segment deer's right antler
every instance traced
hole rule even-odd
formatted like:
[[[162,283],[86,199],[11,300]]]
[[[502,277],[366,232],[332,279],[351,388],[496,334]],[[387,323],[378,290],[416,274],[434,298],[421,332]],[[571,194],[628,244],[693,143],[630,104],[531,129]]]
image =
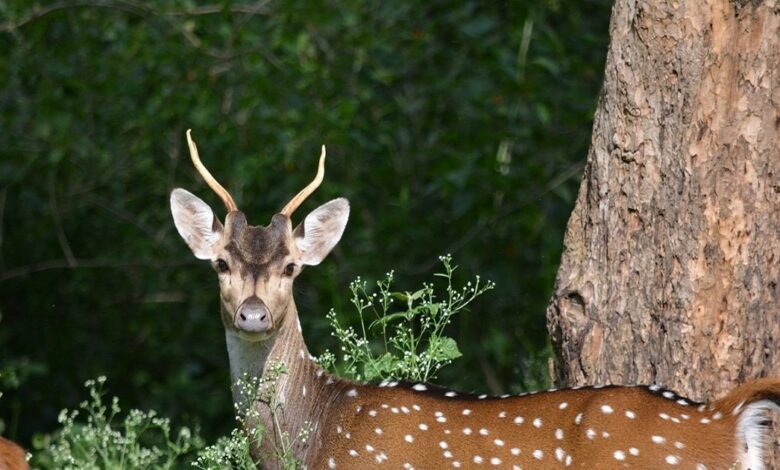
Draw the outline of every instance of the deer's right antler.
[[[187,129],[186,134],[191,158],[194,165],[211,189],[218,194],[223,201],[226,207],[228,212],[238,211],[238,209],[236,204],[229,192],[215,179],[201,161],[199,155],[196,145],[191,136],[191,129]]]

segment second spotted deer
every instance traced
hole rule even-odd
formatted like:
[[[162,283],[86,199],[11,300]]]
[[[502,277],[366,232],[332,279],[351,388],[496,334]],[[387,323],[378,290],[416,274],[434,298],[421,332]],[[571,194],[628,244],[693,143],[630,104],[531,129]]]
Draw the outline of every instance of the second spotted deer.
[[[253,405],[267,434],[256,452],[267,468],[280,468],[278,435],[295,435],[303,428],[311,430],[308,439],[296,441],[291,450],[297,460],[310,469],[364,469],[381,467],[407,469],[479,468],[534,469],[566,468],[605,469],[618,468],[763,469],[766,414],[780,403],[780,380],[762,379],[742,385],[723,398],[707,404],[696,403],[658,386],[612,386],[550,391],[522,396],[491,397],[461,393],[425,384],[391,383],[372,385],[336,378],[319,367],[311,358],[303,338],[291,287],[304,266],[318,265],[340,240],[350,214],[347,199],[334,199],[311,212],[295,227],[291,219],[296,208],[318,187],[324,176],[324,148],[316,178],[264,226],[251,226],[226,189],[219,184],[202,164],[189,132],[187,136],[193,164],[228,208],[223,223],[206,203],[186,190],[176,188],[171,195],[171,209],[176,227],[197,258],[209,261],[217,272],[221,310],[233,381],[245,376],[270,379],[282,412],[274,415],[266,405],[234,390],[234,401]],[[271,371],[279,363],[285,364],[289,372],[278,375]]]

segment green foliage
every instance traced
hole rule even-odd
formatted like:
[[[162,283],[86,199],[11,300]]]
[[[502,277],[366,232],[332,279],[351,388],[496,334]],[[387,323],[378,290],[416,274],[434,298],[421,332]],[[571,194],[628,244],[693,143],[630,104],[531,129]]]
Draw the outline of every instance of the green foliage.
[[[395,273],[389,272],[384,279],[376,282],[378,292],[371,292],[366,282],[359,278],[350,284],[351,302],[356,309],[359,320],[357,327],[341,325],[334,309],[327,316],[334,336],[338,339],[343,361],[339,366],[340,373],[356,380],[406,380],[424,382],[432,380],[440,369],[462,355],[454,339],[445,335],[445,328],[451,324],[454,316],[462,311],[483,293],[494,288],[494,284],[490,281],[483,283],[478,276],[461,288],[453,287],[453,274],[458,266],[452,266],[451,255],[439,257],[444,271],[433,275],[445,280],[444,296],[438,296],[433,283],[423,283],[423,288],[412,292],[397,292],[391,290]],[[336,356],[327,352],[319,359],[323,366],[334,369]]]
[[[96,380],[88,380],[85,385],[89,392],[89,400],[82,402],[77,410],[63,410],[57,419],[61,427],[54,435],[37,443],[40,452],[34,453],[33,466],[43,469],[73,470],[170,469],[182,467],[186,457],[203,446],[203,440],[183,426],[172,439],[170,421],[166,418],[159,417],[155,411],[130,410],[120,423],[118,419],[121,411],[116,397],[108,404],[104,403],[102,390],[106,377],[101,377]],[[83,414],[82,420],[76,420]]]
[[[204,448],[199,454],[197,460],[193,463],[193,467],[205,470],[220,470],[224,469],[243,470],[254,470],[258,467],[250,453],[251,445],[251,440],[243,430],[237,428],[232,430],[229,435],[218,438],[215,443]]]
[[[108,374],[121,401],[146,409],[156,409],[191,427],[199,425],[208,440],[229,433],[234,424],[215,276],[207,265],[194,259],[173,228],[167,202],[170,189],[182,185],[206,199],[221,217],[223,208],[188,163],[184,131],[191,127],[205,162],[255,224],[262,224],[312,177],[320,144],[328,145],[328,179],[296,215],[296,222],[319,204],[339,195],[351,198],[351,223],[330,259],[297,280],[296,299],[311,351],[337,347],[324,314],[333,305],[345,324],[360,320],[349,312],[345,286],[360,272],[370,286],[389,268],[413,283],[428,278],[437,265],[435,253],[452,252],[465,272],[478,272],[498,283],[494,293],[475,300],[479,315],[458,316],[447,330],[464,355],[458,366],[442,369],[436,380],[457,388],[499,393],[539,386],[548,353],[544,315],[560,253],[563,230],[573,202],[590,135],[591,120],[603,68],[610,1],[485,2],[476,0],[368,2],[349,0],[267,2],[110,0],[71,2],[0,2],[0,251],[0,358],[36,365],[44,374],[32,374],[0,399],[6,434],[25,442],[56,427],[59,410],[78,401],[84,379]]]

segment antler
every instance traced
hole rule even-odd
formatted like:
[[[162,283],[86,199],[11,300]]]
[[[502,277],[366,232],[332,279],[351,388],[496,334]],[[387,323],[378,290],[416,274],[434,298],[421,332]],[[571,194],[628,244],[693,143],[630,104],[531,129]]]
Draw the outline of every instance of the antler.
[[[238,209],[236,204],[231,196],[228,192],[211,174],[201,161],[199,155],[196,145],[191,136],[191,129],[187,129],[186,134],[191,158],[194,165],[211,189],[218,194],[223,201],[226,207],[228,212],[237,211]]]
[[[326,156],[326,149],[324,145],[322,146],[321,155],[319,161],[317,174],[312,182],[304,188],[294,197],[290,200],[280,213],[289,217],[291,217],[292,213],[298,208],[303,201],[317,189],[323,180],[324,176],[324,164]]]

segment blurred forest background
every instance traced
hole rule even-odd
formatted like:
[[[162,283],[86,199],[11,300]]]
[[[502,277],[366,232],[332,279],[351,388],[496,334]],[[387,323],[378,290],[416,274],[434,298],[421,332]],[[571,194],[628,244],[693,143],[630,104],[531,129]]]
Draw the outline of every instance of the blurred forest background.
[[[502,393],[546,386],[549,350],[544,314],[560,255],[563,232],[579,184],[606,55],[610,2],[605,0],[369,2],[347,0],[230,2],[88,0],[55,2],[0,1],[0,345],[2,434],[27,443],[34,433],[53,430],[59,410],[85,399],[84,380],[107,374],[109,393],[120,396],[123,406],[156,409],[179,424],[200,425],[205,436],[218,436],[234,426],[223,330],[219,317],[216,278],[208,263],[196,261],[176,232],[168,208],[169,191],[180,186],[195,192],[223,216],[223,207],[194,171],[188,159],[184,131],[191,127],[206,165],[231,192],[252,223],[261,225],[313,176],[320,145],[328,145],[327,180],[298,212],[298,217],[335,196],[347,196],[353,211],[343,240],[327,261],[299,277],[295,293],[309,347],[315,355],[335,345],[324,316],[333,307],[343,319],[352,314],[347,286],[356,276],[376,280],[394,268],[399,289],[414,289],[440,267],[437,256],[451,252],[464,280],[478,274],[497,283],[452,329],[464,356],[440,374],[437,382],[465,390]]]

